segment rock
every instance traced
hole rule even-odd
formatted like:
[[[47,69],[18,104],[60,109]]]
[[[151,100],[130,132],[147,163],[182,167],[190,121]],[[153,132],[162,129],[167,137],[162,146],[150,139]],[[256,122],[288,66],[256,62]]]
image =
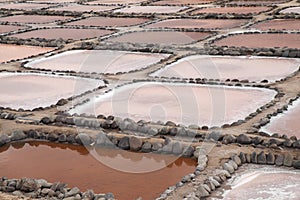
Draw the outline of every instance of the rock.
[[[202,164],[202,163],[206,164],[208,160],[207,156],[202,154],[203,155],[199,155],[198,158],[198,164]]]
[[[71,144],[75,144],[76,143],[75,136],[76,135],[70,134],[72,135],[68,135],[66,139],[67,142]]]
[[[159,132],[157,128],[150,127],[147,132],[148,134],[154,136],[158,134]]]
[[[293,163],[293,167],[297,169],[300,169],[300,160],[294,160]]]
[[[212,178],[209,180],[213,183],[216,188],[221,186],[221,185],[218,181],[213,178]]]
[[[93,190],[89,190],[85,192],[82,194],[82,200],[93,200],[94,198],[94,194]]]
[[[192,157],[192,156],[194,152],[194,148],[191,146],[185,146],[187,147],[183,147],[183,151],[182,156],[187,157]]]
[[[252,141],[255,145],[261,144],[263,141],[264,140],[260,137],[257,136],[253,138]]]
[[[257,153],[255,152],[254,151],[251,155],[251,162],[256,164],[257,162]]]
[[[64,99],[60,99],[56,104],[58,106],[62,106],[68,103],[68,100]]]
[[[283,164],[284,158],[284,156],[280,154],[278,156],[277,154],[275,161],[275,165],[280,166],[284,165]]]
[[[215,141],[219,141],[219,140],[223,139],[223,134],[222,136],[221,132],[214,131],[210,133],[209,133],[207,137],[207,140],[211,139]]]
[[[173,149],[173,143],[169,143],[167,144],[162,147],[162,151],[165,153],[172,153]]]
[[[266,156],[264,152],[263,151],[261,152],[257,155],[257,163],[260,164],[266,164]]]
[[[31,192],[36,191],[41,187],[36,180],[28,178],[22,178],[20,184],[20,190],[26,192]]]
[[[292,146],[295,148],[299,148],[300,150],[300,140],[298,140],[292,143],[294,144]]]
[[[90,136],[84,133],[79,133],[75,138],[75,140],[78,144],[87,146],[91,145],[93,141],[92,140]]]
[[[141,152],[142,151],[143,152],[147,152],[145,153],[150,152],[151,152],[152,146],[152,144],[151,143],[147,141],[148,142],[145,142],[142,146]]]
[[[241,151],[239,156],[240,158],[242,164],[243,162],[243,164],[247,162],[245,154],[242,152]]]
[[[275,158],[274,154],[270,152],[270,153],[267,154],[266,159],[267,162],[266,163],[270,165],[276,164],[275,163]]]
[[[163,145],[160,143],[155,142],[155,143],[152,144],[152,151],[159,151],[162,147]]]
[[[196,196],[200,198],[207,197],[209,196],[209,192],[202,186],[204,185],[201,185],[196,188],[196,193],[195,191]]]
[[[130,138],[126,136],[126,137],[121,138],[118,144],[118,145],[121,149],[128,150],[130,149],[129,139]]]
[[[11,134],[10,139],[11,141],[15,141],[25,139],[26,137],[25,133],[23,131],[19,130],[18,130],[16,131],[15,131]]]
[[[63,143],[67,141],[67,136],[64,134],[62,134],[58,136],[58,142]]]
[[[48,117],[44,117],[39,121],[42,123],[47,125],[52,123],[51,119]]]
[[[251,163],[251,155],[249,154],[245,154],[246,160],[247,163]]]
[[[72,188],[69,192],[65,193],[65,197],[69,197],[74,196],[80,193],[80,191],[77,187],[73,187],[75,188]]]
[[[59,140],[58,139],[58,135],[55,133],[50,133],[48,136],[48,140],[52,142]]]
[[[6,134],[0,134],[0,147],[10,142],[10,139],[8,135]]]
[[[36,180],[39,185],[43,188],[49,188],[53,185],[52,184],[47,182],[47,181],[43,179],[40,179]]]
[[[108,143],[110,143],[110,141],[105,133],[101,131],[101,132],[98,133],[96,137],[96,145],[99,146],[104,146]]]
[[[236,137],[234,135],[228,134],[230,135],[226,135],[223,137],[223,141],[221,141],[225,144],[228,144],[236,142]]]
[[[229,160],[228,163],[233,166],[233,167],[236,171],[238,169],[238,165],[232,160]]]
[[[237,138],[236,137],[237,143],[244,144],[251,144],[251,138],[248,136],[244,134],[240,134]]]
[[[223,169],[228,171],[230,174],[234,173],[234,171],[235,171],[233,166],[228,163],[224,163],[223,165]]]
[[[233,161],[239,166],[241,166],[242,163],[240,158],[238,157],[240,156],[234,155],[232,158]]]
[[[134,151],[138,151],[142,148],[143,142],[141,139],[133,136],[129,138],[129,142],[130,150]]]
[[[288,153],[286,155],[285,153],[283,164],[284,166],[291,167],[293,164],[293,158],[292,154]]]
[[[173,142],[172,152],[173,154],[178,155],[182,153],[183,147],[182,149],[182,144],[179,142],[175,142],[174,144]]]

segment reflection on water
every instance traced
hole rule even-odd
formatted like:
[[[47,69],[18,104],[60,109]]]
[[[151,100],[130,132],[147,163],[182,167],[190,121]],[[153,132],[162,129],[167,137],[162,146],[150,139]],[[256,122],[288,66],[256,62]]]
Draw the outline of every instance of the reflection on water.
[[[26,143],[15,143],[0,148],[0,176],[6,176],[10,178],[30,177],[35,178],[43,178],[51,182],[64,182],[68,183],[70,187],[77,186],[82,190],[92,189],[98,193],[102,193],[113,192],[118,199],[133,199],[141,196],[145,199],[152,199],[156,197],[168,187],[177,183],[185,175],[194,171],[196,164],[195,160],[184,158],[175,159],[176,157],[168,155],[162,155],[147,153],[136,153],[113,149],[105,149],[101,148],[93,149],[89,149],[95,152],[101,157],[100,162],[91,155],[88,150],[81,146],[43,142],[30,142]],[[152,166],[154,170],[162,166],[165,168],[145,173],[128,173],[116,170],[117,165],[121,167],[133,168],[131,170],[141,171],[142,167],[149,170]],[[114,163],[114,169],[107,166]]]

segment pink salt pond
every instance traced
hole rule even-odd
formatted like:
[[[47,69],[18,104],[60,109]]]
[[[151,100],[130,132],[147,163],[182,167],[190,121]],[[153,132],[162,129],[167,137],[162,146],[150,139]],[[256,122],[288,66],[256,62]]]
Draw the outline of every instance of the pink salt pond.
[[[271,135],[275,133],[278,133],[282,135],[284,134],[288,136],[295,136],[300,139],[300,126],[299,122],[300,110],[300,100],[297,100],[297,101],[293,103],[293,105],[288,108],[288,110],[283,113],[278,115],[278,116],[272,118],[270,123],[263,127],[262,130],[269,133]]]
[[[261,57],[257,57],[253,56],[249,57],[241,56],[237,57],[231,56],[208,56],[197,55],[193,56],[189,56],[185,58],[181,59],[176,62],[165,67],[151,74],[151,76],[186,78],[196,78],[219,79],[223,80],[230,79],[234,79],[254,81],[258,82],[263,80],[274,81],[278,80],[287,76],[298,70],[300,65],[300,59],[279,58]]]
[[[194,5],[205,4],[214,2],[214,0],[158,0],[160,1],[156,1],[150,4],[154,5]]]
[[[109,41],[116,42],[133,43],[154,44],[166,44],[164,45],[176,44],[180,45],[181,44],[187,44],[195,42],[204,39],[209,36],[210,36],[210,33],[206,32],[190,32],[168,31],[149,31],[147,32],[137,32],[129,33],[116,37],[108,39]]]
[[[44,107],[49,106],[52,104],[56,104],[59,99],[63,98],[67,98],[81,94],[89,90],[91,90],[103,85],[104,85],[103,81],[91,79],[78,78],[65,76],[64,77],[58,76],[37,74],[7,73],[0,73],[0,106],[5,107],[9,107],[15,109],[23,108],[24,109],[33,109],[39,107]]]
[[[187,9],[187,7],[179,6],[131,6],[129,7],[123,8],[113,11],[115,12],[120,13],[176,13],[181,11],[185,9]]]
[[[0,159],[1,163],[0,167],[1,175],[10,178],[14,178],[29,177],[39,179],[45,179],[51,183],[60,182],[67,183],[69,187],[77,187],[84,191],[91,189],[96,193],[105,193],[112,192],[116,199],[124,200],[132,200],[141,197],[145,200],[152,200],[158,197],[166,188],[179,182],[184,175],[191,173],[195,170],[196,161],[188,158],[180,158],[170,155],[162,155],[151,153],[135,153],[116,149],[92,148],[87,149],[82,146],[44,142],[29,142],[27,143],[15,143],[9,146],[7,145],[0,148]]]
[[[256,29],[263,30],[271,30],[269,29],[276,30],[295,30],[299,31],[300,29],[300,20],[294,19],[273,19],[275,20],[265,21],[254,25],[251,27]]]
[[[70,70],[78,72],[85,72],[110,73],[127,72],[135,70],[139,70],[147,67],[158,62],[163,59],[167,58],[169,54],[140,53],[121,51],[96,50],[72,50],[59,54],[49,57],[38,60],[33,61],[25,65],[25,67],[45,69],[55,70],[66,71]]]
[[[196,28],[215,29],[227,29],[237,27],[247,22],[247,20],[243,20],[227,19],[223,20],[215,19],[168,19],[166,20],[160,21],[149,25],[146,27],[153,28],[191,28],[189,29]]]
[[[0,25],[0,34],[7,33],[14,31],[17,31],[23,29],[27,28],[24,26],[6,25]]]
[[[62,11],[79,12],[90,12],[92,11],[97,12],[108,11],[117,8],[116,6],[96,6],[88,5],[74,4],[70,4],[62,7],[54,8],[49,9],[51,10],[58,11]]]
[[[149,21],[150,20],[145,18],[141,18],[115,17],[91,17],[89,18],[83,19],[81,20],[68,23],[64,24],[66,25],[83,26],[104,27],[115,27],[130,26],[144,23]]]
[[[231,13],[238,14],[258,14],[262,12],[264,12],[270,10],[270,8],[269,7],[265,7],[261,6],[263,7],[220,7],[204,8],[197,10],[191,13],[194,15],[206,13],[210,13],[225,14]]]
[[[218,46],[231,46],[242,47],[242,46],[250,48],[268,48],[277,47],[284,48],[282,47],[295,48],[299,48],[300,34],[287,34],[265,33],[245,34],[247,33],[243,34],[240,34],[229,36],[225,38],[216,41],[216,42],[213,43]]]
[[[300,14],[300,7],[289,7],[291,8],[287,8],[279,12],[285,14],[287,13],[291,13]]]
[[[242,0],[244,1],[238,0],[233,0],[226,4],[228,5],[232,4],[237,5],[242,5],[240,6],[245,5],[271,5],[284,3],[290,0],[262,0],[264,1],[260,0]]]
[[[148,0],[97,0],[95,1],[90,1],[85,3],[88,4],[93,5],[102,4],[131,4],[140,3]]]
[[[11,60],[22,59],[40,54],[46,53],[50,51],[54,50],[54,48],[42,47],[29,46],[21,45],[4,44],[0,44],[0,62],[7,62]]]
[[[25,3],[11,3],[7,4],[0,4],[0,8],[2,9],[17,10],[27,10],[25,11],[38,10],[43,8],[47,8],[51,5],[44,4],[40,4],[26,3]]]
[[[117,88],[112,91],[97,97],[90,102],[72,109],[69,113],[85,113],[95,115],[103,114],[117,116],[123,118],[130,118],[135,120],[158,121],[170,121],[187,125],[194,124],[212,126],[220,126],[227,123],[231,123],[244,118],[261,106],[271,101],[276,94],[276,92],[272,90],[257,88],[243,88],[220,86],[199,85],[189,84],[177,84],[153,82],[139,82]]]
[[[298,200],[300,195],[300,171],[282,168],[278,168],[271,166],[267,166],[261,167],[249,165],[251,166],[243,167],[242,168],[247,171],[240,172],[236,175],[233,176],[233,178],[229,179],[229,184],[232,189],[224,192],[222,199],[227,200],[245,199],[258,200],[266,200],[281,199]]]
[[[0,18],[1,23],[2,22],[21,23],[29,23],[27,24],[35,23],[33,24],[42,23],[48,23],[52,22],[68,20],[68,19],[72,19],[72,17],[60,16],[54,16],[36,15],[16,15],[12,16],[4,17]]]
[[[70,39],[75,40],[85,39],[92,38],[100,37],[105,35],[113,33],[113,31],[96,29],[81,29],[61,28],[53,28],[49,29],[41,29],[22,33],[18,34],[11,35],[11,37],[14,37],[22,39],[37,38],[44,38],[49,40],[54,39],[61,39],[59,38],[66,40]]]

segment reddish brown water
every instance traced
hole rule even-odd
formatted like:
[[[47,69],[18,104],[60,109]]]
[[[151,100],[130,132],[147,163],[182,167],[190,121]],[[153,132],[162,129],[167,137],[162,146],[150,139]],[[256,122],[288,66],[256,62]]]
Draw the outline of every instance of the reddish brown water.
[[[156,5],[189,5],[202,4],[214,2],[214,0],[160,0],[162,1],[157,1],[151,4]]]
[[[132,7],[128,7],[116,10],[115,12],[130,13],[175,13],[180,11],[188,7],[172,6],[173,7],[167,6],[130,6]]]
[[[112,26],[116,26],[118,27],[135,25],[144,23],[150,21],[149,19],[143,18],[134,18],[108,17],[90,17],[92,18],[88,18],[81,20],[77,21],[68,23],[65,25],[69,25],[88,26],[96,26],[101,27]]]
[[[71,70],[78,72],[88,72],[107,73],[128,72],[134,70],[138,70],[149,66],[158,62],[162,59],[167,58],[170,54],[162,54],[140,53],[121,51],[97,50],[76,50],[72,51],[69,51],[53,56],[38,60],[32,62],[25,65],[32,68],[38,68],[56,70],[60,70],[64,71]]]
[[[139,3],[140,3],[148,0],[97,0],[95,1],[86,2],[86,4],[94,5],[97,4],[124,4]]]
[[[244,46],[250,48],[267,48],[278,47],[299,48],[300,34],[273,34],[269,33],[271,34],[242,34],[230,36],[220,40],[219,40],[214,43],[218,46],[234,46],[239,47]]]
[[[300,126],[299,122],[300,110],[300,100],[298,100],[298,101],[294,103],[294,105],[289,107],[289,110],[271,119],[271,123],[267,124],[267,126],[263,128],[263,130],[270,133],[270,134],[277,133],[284,134],[290,136],[297,136],[297,138],[300,138]]]
[[[300,7],[292,7],[285,9],[279,12],[282,13],[295,13],[300,14]]]
[[[175,184],[180,181],[183,176],[194,171],[196,163],[193,159],[179,158],[168,155],[161,155],[146,153],[135,153],[111,149],[96,149],[101,157],[99,161],[93,157],[83,146],[76,146],[43,142],[29,142],[28,144],[20,143],[9,146],[0,147],[0,176],[6,176],[10,178],[30,177],[35,178],[43,178],[50,182],[63,182],[68,183],[69,187],[77,186],[82,190],[93,189],[96,193],[113,192],[117,199],[135,199],[141,196],[146,200],[153,199],[170,186]],[[105,160],[113,162],[118,162],[119,166],[146,167],[152,166],[154,169],[158,166],[163,168],[145,173],[127,173],[111,168]]]
[[[113,31],[106,30],[92,29],[81,29],[61,28],[53,28],[51,29],[43,29],[17,34],[11,35],[11,37],[22,38],[20,39],[38,38],[53,39],[57,39],[61,38],[65,40],[70,39],[76,40],[83,39],[99,37],[109,34],[113,33]]]
[[[1,73],[0,78],[0,106],[6,107],[10,107],[14,109],[20,109],[18,108],[29,109],[33,109],[33,108],[50,106],[52,104],[56,104],[58,100],[62,98],[66,98],[78,95],[84,92],[95,88],[99,86],[104,85],[102,81],[99,81],[91,79],[86,79],[69,77],[65,76],[63,77],[46,75],[34,74],[6,73]]]
[[[62,11],[80,12],[89,12],[91,11],[98,12],[111,10],[117,8],[116,6],[95,6],[89,5],[73,4],[69,4],[71,5],[62,6],[64,7],[54,8],[53,8],[49,10]]]
[[[226,123],[230,123],[244,118],[261,106],[271,101],[277,92],[271,90],[255,88],[241,88],[201,85],[185,84],[175,84],[142,82],[140,83],[135,83],[118,88],[104,95],[98,97],[90,102],[70,111],[72,113],[86,113],[96,115],[101,114],[118,116],[122,118],[130,118],[135,120],[158,121],[166,121],[170,120],[176,123],[181,123],[186,125],[193,124],[213,126],[220,126]]]
[[[7,25],[0,25],[0,34],[2,33],[6,33],[10,32],[15,31],[26,28],[25,26],[21,26]]]
[[[72,17],[58,16],[51,16],[33,15],[15,15],[13,16],[12,16],[0,18],[0,21],[7,22],[27,23],[48,23],[58,21],[63,21],[69,19],[73,18]]]
[[[293,170],[282,168],[278,168],[271,166],[253,166],[251,165],[246,167],[242,167],[243,172],[239,172],[231,178],[233,179],[229,179],[229,185],[233,188],[225,192],[222,199],[229,200],[243,199],[262,200],[262,199],[267,200],[281,199],[298,200],[300,195],[300,170]]]
[[[241,25],[247,22],[247,20],[225,20],[207,19],[167,19],[169,20],[164,20],[159,22],[148,25],[147,27],[154,28],[204,28],[209,29],[220,28],[227,29],[240,26]]]
[[[300,20],[290,19],[276,19],[272,20],[260,23],[253,26],[252,27],[257,29],[264,30],[274,29],[275,30],[295,30],[299,31],[300,29]]]
[[[0,44],[0,62],[6,62],[15,59],[21,59],[40,54],[48,52],[54,50],[54,48],[42,47],[27,46],[21,45],[2,44]]]
[[[46,4],[40,4],[24,3],[10,3],[8,4],[1,4],[1,8],[6,9],[23,10],[29,11],[39,9],[46,8],[50,6]]]
[[[237,5],[270,5],[283,3],[290,0],[263,0],[265,1],[259,0],[234,0],[232,1],[226,4],[228,4],[228,5],[232,4]]]
[[[210,33],[204,32],[194,32],[162,31],[150,31],[148,32],[135,32],[126,34],[113,38],[109,39],[109,41],[119,42],[140,43],[165,44],[186,44],[194,42],[205,38],[210,35]]]
[[[210,8],[200,9],[193,12],[192,13],[192,14],[209,13],[214,13],[225,14],[229,13],[244,14],[258,13],[266,11],[270,9],[269,7],[217,7],[215,8]]]
[[[152,76],[176,77],[181,78],[205,78],[220,79],[224,80],[229,78],[230,79],[238,79],[242,80],[247,79],[250,81],[261,81],[265,79],[270,81],[274,81],[283,78],[292,73],[298,70],[300,65],[300,59],[286,59],[278,58],[256,57],[251,57],[209,56],[191,56],[181,59],[174,63],[169,65],[162,69],[152,74]]]

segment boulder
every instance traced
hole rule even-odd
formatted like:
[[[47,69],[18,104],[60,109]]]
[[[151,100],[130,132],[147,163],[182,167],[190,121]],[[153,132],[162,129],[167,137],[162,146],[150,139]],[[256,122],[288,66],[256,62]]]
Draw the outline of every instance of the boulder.
[[[74,196],[80,193],[80,190],[76,187],[73,188],[69,191],[66,193],[65,194],[65,198],[68,197]]]
[[[277,154],[275,161],[275,165],[280,166],[284,165],[283,164],[284,158],[284,156],[280,154],[278,156]]]
[[[67,138],[65,134],[62,134],[58,136],[58,142],[63,143],[67,141]]]
[[[228,163],[224,163],[223,165],[223,169],[228,171],[230,174],[234,173],[234,171],[235,171],[233,166]]]
[[[50,133],[48,136],[48,140],[52,142],[59,140],[58,139],[58,135],[55,133]]]
[[[94,194],[93,190],[89,190],[85,192],[82,194],[82,200],[93,200],[94,198]]]
[[[253,138],[252,141],[255,145],[261,144],[263,141],[262,137],[257,136]]]
[[[263,151],[261,152],[257,155],[257,163],[260,164],[266,164],[267,160],[266,162],[266,156],[264,152]]]
[[[234,155],[232,158],[233,161],[239,166],[241,166],[242,162],[240,158],[238,157],[240,156]]]
[[[130,149],[129,139],[130,138],[126,136],[126,137],[121,138],[118,144],[118,145],[121,149],[128,150]]]
[[[11,134],[10,138],[12,140],[10,141],[15,141],[25,139],[26,137],[25,133],[23,131],[19,130],[15,131]]]
[[[182,153],[183,147],[182,149],[182,144],[180,142],[177,142],[173,143],[172,153],[176,155],[178,155]]]
[[[110,141],[107,136],[103,131],[102,131],[98,133],[95,140],[96,140],[96,145],[99,146],[104,146],[108,143],[110,142]]]
[[[52,120],[48,117],[44,117],[39,121],[42,123],[47,125],[52,123]]]
[[[251,155],[251,162],[257,164],[257,153],[255,152],[254,151]]]
[[[222,142],[225,144],[228,144],[236,142],[236,137],[234,135],[228,134],[230,135],[225,135],[223,138]]]
[[[293,158],[292,154],[288,153],[287,154],[286,153],[284,157],[283,164],[284,166],[291,167],[293,164]]]
[[[266,156],[266,163],[270,165],[274,165],[275,163],[275,158],[274,154],[270,152],[270,154],[269,152]]]
[[[244,134],[241,134],[236,138],[237,142],[237,143],[244,144],[251,144],[251,142],[252,142],[250,137]]]
[[[8,135],[6,134],[0,134],[0,147],[10,142],[10,139]]]
[[[293,167],[297,169],[300,169],[300,160],[294,160],[293,163]]]
[[[31,192],[36,191],[41,187],[35,179],[27,178],[22,178],[20,184],[20,190],[27,193],[27,192]]]
[[[242,152],[241,151],[239,157],[241,161],[241,163],[245,164],[243,163],[246,163],[247,159],[246,161],[246,157],[244,153]]]
[[[156,142],[152,144],[152,151],[160,151],[160,149],[161,149],[163,145],[160,143]]]
[[[151,152],[152,146],[152,144],[151,143],[147,141],[148,142],[145,142],[142,146],[141,152],[142,151],[143,152],[147,152],[145,153],[150,152]]]
[[[142,139],[141,139],[133,136],[129,138],[129,140],[130,150],[135,151],[139,151],[142,147],[143,143]]]
[[[92,144],[93,140],[92,139],[90,136],[84,133],[80,133],[75,137],[75,140],[78,144],[83,145],[88,145],[88,146]]]
[[[209,196],[209,192],[205,189],[206,188],[202,186],[204,185],[201,185],[196,188],[196,192],[195,193],[197,197],[201,198],[208,197]]]
[[[233,166],[233,167],[236,171],[238,169],[238,165],[232,160],[229,160],[228,163]]]
[[[183,147],[183,151],[182,156],[187,157],[192,157],[195,150],[194,149],[192,146],[185,146],[187,147]]]

